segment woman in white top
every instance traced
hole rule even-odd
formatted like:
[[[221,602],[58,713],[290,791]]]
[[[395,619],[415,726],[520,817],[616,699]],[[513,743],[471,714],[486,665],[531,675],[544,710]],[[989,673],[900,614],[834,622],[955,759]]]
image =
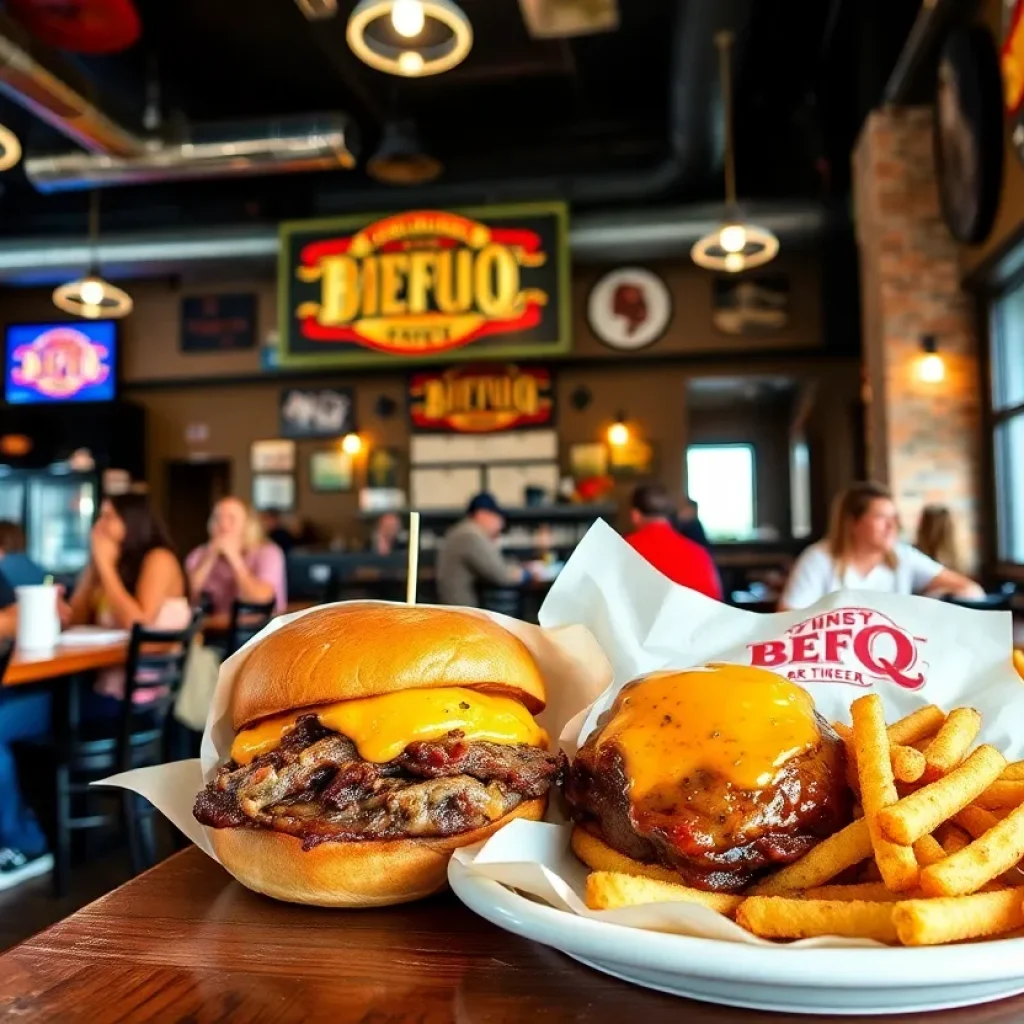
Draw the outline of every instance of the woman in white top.
[[[916,548],[898,541],[898,516],[890,493],[883,485],[867,482],[856,484],[838,496],[833,503],[828,537],[804,551],[794,566],[779,604],[779,610],[798,609],[810,606],[827,594],[842,589],[868,590],[904,594],[918,594],[930,591],[966,598],[983,597],[983,591],[974,581],[944,566]]]

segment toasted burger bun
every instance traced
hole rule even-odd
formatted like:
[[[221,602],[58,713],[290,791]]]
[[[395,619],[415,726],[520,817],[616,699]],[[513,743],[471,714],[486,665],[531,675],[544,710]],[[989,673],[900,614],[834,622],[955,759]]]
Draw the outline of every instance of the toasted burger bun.
[[[483,828],[447,838],[418,838],[378,841],[327,842],[303,852],[301,840],[285,833],[259,829],[232,828],[209,830],[214,849],[223,866],[246,887],[279,900],[328,907],[366,908],[416,901],[441,890],[447,886],[447,865],[452,851],[484,840],[513,819],[541,820],[547,803],[544,797],[526,801],[506,816]]]
[[[571,847],[576,856],[592,870],[614,872],[645,877],[671,883],[682,884],[682,878],[680,874],[661,865],[639,862],[619,852],[585,829],[575,825],[571,835]]]
[[[446,609],[353,602],[345,605],[317,609],[280,628],[252,648],[236,675],[232,697],[232,718],[236,732],[265,717],[317,705],[419,688],[470,687],[518,699],[534,714],[547,703],[543,679],[527,648],[516,636],[484,616]]]

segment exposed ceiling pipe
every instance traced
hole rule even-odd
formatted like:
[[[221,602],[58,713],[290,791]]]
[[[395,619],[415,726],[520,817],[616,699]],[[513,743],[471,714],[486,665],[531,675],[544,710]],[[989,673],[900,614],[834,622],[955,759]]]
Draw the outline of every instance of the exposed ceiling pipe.
[[[279,250],[278,232],[274,225],[248,228],[220,227],[183,231],[101,237],[94,254],[111,279],[185,273],[220,264],[236,267],[241,263],[273,270]],[[573,217],[569,238],[573,261],[580,263],[667,258],[687,253],[691,243],[718,223],[719,207],[701,205],[615,211]],[[44,239],[34,238],[0,239],[0,282],[7,284],[48,284],[64,280],[87,264],[94,253],[83,237]],[[827,208],[815,203],[751,205],[751,214],[791,246],[817,237],[831,225],[833,216]]]
[[[355,160],[351,141],[352,125],[345,115],[333,114],[314,118],[298,118],[261,125],[259,134],[184,143],[156,143],[142,153],[126,156],[82,153],[29,157],[24,160],[25,174],[38,191],[48,193],[111,186],[280,173],[354,168]]]
[[[884,103],[899,105],[908,102],[912,89],[922,70],[937,51],[940,42],[951,23],[958,17],[969,18],[977,5],[975,0],[924,0],[901,52],[887,82],[883,96]]]
[[[147,141],[117,124],[81,93],[42,64],[31,52],[31,45],[22,31],[6,16],[0,15],[0,92],[90,152],[125,157],[144,153]]]

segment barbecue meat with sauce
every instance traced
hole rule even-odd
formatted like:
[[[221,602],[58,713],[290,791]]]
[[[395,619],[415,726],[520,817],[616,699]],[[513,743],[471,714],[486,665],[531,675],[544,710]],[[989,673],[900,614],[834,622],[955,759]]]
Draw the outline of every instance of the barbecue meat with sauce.
[[[845,746],[824,719],[815,715],[821,736],[818,747],[785,762],[767,788],[754,791],[738,791],[721,776],[705,770],[694,771],[668,802],[663,799],[634,804],[622,752],[613,740],[601,743],[601,730],[618,708],[618,703],[605,714],[576,757],[567,774],[564,793],[576,823],[622,854],[641,862],[661,865],[677,871],[683,884],[709,891],[738,891],[769,869],[792,862],[851,820],[851,797],[845,782]]]
[[[324,842],[459,835],[498,821],[526,800],[543,796],[560,780],[565,766],[564,756],[528,746],[466,741],[458,730],[435,742],[413,741],[395,761],[379,764],[361,759],[352,741],[322,726],[314,714],[301,718],[279,747],[242,767],[230,761],[198,796],[193,813],[200,822],[215,828],[247,827],[269,829],[302,838],[306,850]]]

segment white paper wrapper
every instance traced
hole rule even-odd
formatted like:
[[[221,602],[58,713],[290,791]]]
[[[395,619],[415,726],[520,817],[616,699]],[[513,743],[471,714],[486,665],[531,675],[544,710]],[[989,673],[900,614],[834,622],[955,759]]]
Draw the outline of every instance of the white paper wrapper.
[[[118,786],[142,794],[195,844],[216,860],[207,828],[198,823],[191,813],[197,793],[215,776],[217,768],[228,761],[234,735],[229,712],[231,689],[237,672],[255,645],[284,625],[325,606],[278,617],[222,665],[202,742],[201,758],[126,772],[95,783],[100,786]],[[552,737],[558,737],[571,717],[601,694],[610,685],[611,669],[599,646],[586,630],[578,626],[559,627],[548,630],[501,615],[470,609],[461,609],[472,614],[486,616],[518,636],[529,649],[545,680],[549,704],[536,718]]]
[[[993,744],[1012,760],[1024,758],[1024,687],[1012,664],[1012,615],[968,610],[930,599],[851,591],[832,594],[808,610],[768,615],[731,608],[676,585],[656,571],[608,526],[599,521],[588,533],[563,570],[540,611],[541,625],[553,629],[572,623],[585,626],[595,636],[613,665],[614,683],[590,706],[579,710],[560,735],[563,748],[572,756],[624,684],[643,674],[665,668],[690,668],[714,662],[764,665],[807,687],[825,718],[850,722],[849,704],[872,690],[881,696],[890,722],[929,702],[947,709],[970,704],[983,714],[982,741]],[[581,900],[586,872],[567,849],[569,828],[517,820],[485,843],[454,854],[472,871],[538,897],[562,910],[636,927],[755,944],[763,942],[705,908],[686,904],[660,904],[603,912],[588,911]],[[874,943],[826,937],[791,944],[845,947]]]

